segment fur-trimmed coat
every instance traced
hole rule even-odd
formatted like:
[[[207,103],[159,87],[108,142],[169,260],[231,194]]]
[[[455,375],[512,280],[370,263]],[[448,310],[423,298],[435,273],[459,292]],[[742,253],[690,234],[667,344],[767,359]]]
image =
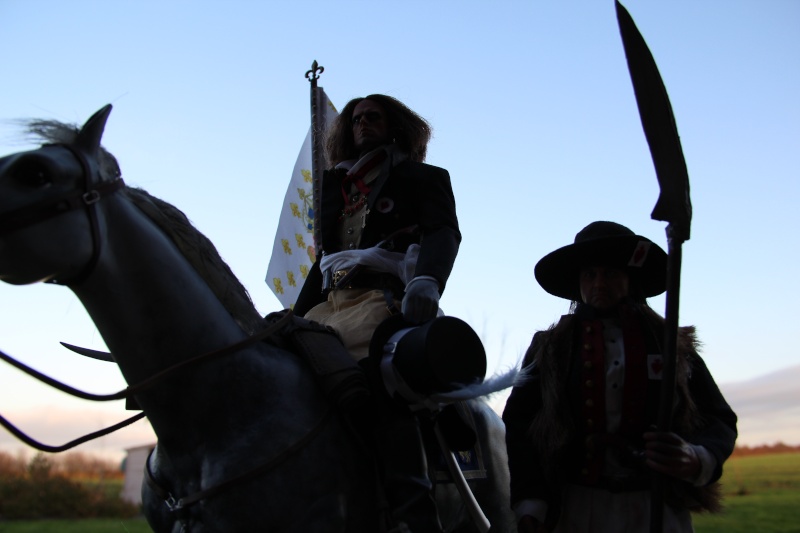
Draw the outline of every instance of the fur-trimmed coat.
[[[602,351],[602,321],[592,319],[590,307],[582,305],[575,314],[563,316],[559,322],[547,330],[536,333],[522,363],[525,376],[519,386],[514,387],[504,410],[511,481],[511,505],[528,498],[548,502],[548,522],[557,517],[561,490],[565,482],[604,488],[603,465],[606,449],[613,447],[635,472],[634,485],[646,489],[651,473],[637,457],[643,448],[642,432],[656,424],[661,382],[648,373],[647,365],[654,361],[649,354],[647,362],[633,362],[630,352],[661,354],[664,320],[646,305],[628,307],[625,313],[626,381],[623,391],[623,420],[620,430],[612,436],[605,433],[603,398],[605,372],[584,353],[595,348],[592,336],[599,336],[599,350]],[[700,356],[694,328],[681,328],[679,334],[673,431],[690,443],[704,446],[718,463],[708,486],[699,488],[678,480],[672,480],[666,500],[673,506],[693,510],[716,510],[720,504],[715,482],[721,477],[723,463],[733,450],[736,437],[736,416],[723,397]],[[637,350],[627,346],[629,333],[637,330],[643,346]],[[627,366],[639,364],[643,378],[630,379]],[[599,403],[601,413],[591,414],[587,406]],[[601,423],[593,424],[592,417],[599,417]],[[598,365],[603,368],[601,353]]]

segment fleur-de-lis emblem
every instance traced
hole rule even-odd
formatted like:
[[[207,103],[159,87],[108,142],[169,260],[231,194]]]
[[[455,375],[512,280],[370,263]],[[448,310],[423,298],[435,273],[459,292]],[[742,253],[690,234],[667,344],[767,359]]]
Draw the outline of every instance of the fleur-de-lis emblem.
[[[289,286],[296,287],[297,285],[295,278],[294,273],[290,271],[287,271],[287,279]]]
[[[287,255],[291,255],[292,251],[288,240],[286,239],[281,239],[281,243],[283,250]]]
[[[318,64],[318,63],[315,59],[312,64],[312,68],[305,73],[305,77],[310,81],[313,82],[318,79],[320,74],[324,72],[324,67]]]
[[[284,294],[284,290],[282,284],[282,280],[279,278],[273,278],[273,284],[275,288],[275,292],[279,294]]]

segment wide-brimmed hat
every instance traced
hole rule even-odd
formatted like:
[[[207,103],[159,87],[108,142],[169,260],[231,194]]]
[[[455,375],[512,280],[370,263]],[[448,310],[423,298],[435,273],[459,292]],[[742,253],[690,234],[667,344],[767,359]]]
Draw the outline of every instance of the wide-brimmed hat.
[[[545,291],[553,295],[573,301],[581,301],[579,277],[582,268],[592,266],[607,266],[625,269],[632,283],[636,285],[644,298],[655,296],[666,290],[667,254],[657,245],[645,237],[636,234],[625,226],[613,222],[598,221],[590,224],[581,230],[575,237],[574,243],[555,250],[541,259],[535,266],[535,278]]]
[[[424,395],[452,391],[461,387],[482,382],[485,376],[487,365],[484,347],[476,332],[465,322],[455,317],[447,316],[438,317],[422,325],[413,325],[397,314],[382,322],[376,329],[370,342],[370,356],[385,364],[385,358],[391,357],[390,363],[402,379],[413,391]]]

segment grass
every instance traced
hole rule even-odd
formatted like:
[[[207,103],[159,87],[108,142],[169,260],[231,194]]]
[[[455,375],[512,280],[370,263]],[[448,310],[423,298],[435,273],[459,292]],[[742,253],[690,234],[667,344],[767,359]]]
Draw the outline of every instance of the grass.
[[[153,533],[146,521],[142,519],[101,519],[79,520],[27,520],[0,522],[0,533]]]
[[[731,458],[726,464],[722,480],[725,510],[721,514],[711,515],[695,515],[693,519],[697,533],[753,533],[800,533],[800,452]]]

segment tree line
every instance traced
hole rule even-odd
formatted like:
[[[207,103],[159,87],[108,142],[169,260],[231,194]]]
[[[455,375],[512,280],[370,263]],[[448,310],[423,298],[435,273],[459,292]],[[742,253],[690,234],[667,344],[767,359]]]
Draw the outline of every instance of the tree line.
[[[759,455],[764,455],[784,453],[796,453],[800,452],[800,445],[787,445],[782,442],[778,442],[773,444],[767,444],[755,446],[741,446],[737,445],[732,453],[731,457],[741,457]]]
[[[117,518],[133,517],[139,513],[138,507],[121,499],[120,495],[124,478],[124,474],[119,466],[110,461],[75,452],[59,456],[52,456],[40,453],[28,460],[20,454],[16,456],[0,451],[0,520],[28,519]]]

